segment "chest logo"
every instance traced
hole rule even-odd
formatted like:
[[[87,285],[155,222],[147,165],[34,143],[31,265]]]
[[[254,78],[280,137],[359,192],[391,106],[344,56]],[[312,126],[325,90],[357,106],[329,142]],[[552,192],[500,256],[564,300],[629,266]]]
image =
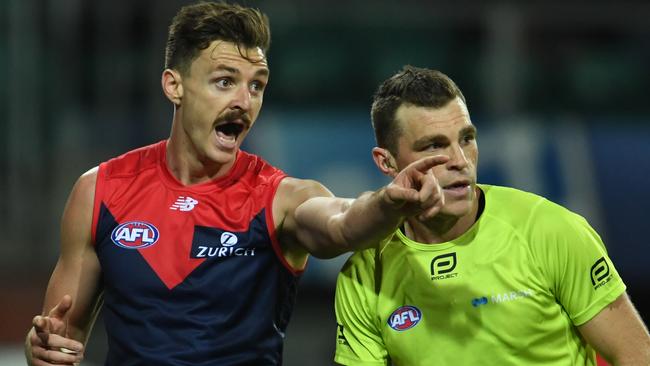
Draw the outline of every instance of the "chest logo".
[[[175,202],[170,206],[170,210],[177,210],[184,211],[184,212],[193,210],[195,206],[199,203],[198,200],[195,199],[189,196],[179,196]]]
[[[142,249],[153,245],[159,240],[159,231],[155,226],[149,223],[141,221],[130,221],[115,227],[111,233],[111,239],[117,246],[128,249]]]
[[[236,235],[232,233],[228,232],[223,232],[220,237],[220,241],[222,246],[226,247],[230,247],[235,245],[238,243],[238,239]]]
[[[457,263],[457,257],[455,252],[453,253],[443,254],[436,257],[432,259],[430,266],[431,278],[433,280],[440,280],[457,277],[458,273],[453,272],[456,267]]]
[[[407,305],[397,308],[389,317],[387,323],[391,328],[397,331],[403,331],[412,328],[418,324],[422,318],[422,313],[418,308],[414,306]]]
[[[208,258],[245,257],[255,257],[256,247],[254,242],[251,242],[251,236],[249,232],[239,232],[235,233],[215,228],[197,226],[195,229],[190,257],[195,259]]]

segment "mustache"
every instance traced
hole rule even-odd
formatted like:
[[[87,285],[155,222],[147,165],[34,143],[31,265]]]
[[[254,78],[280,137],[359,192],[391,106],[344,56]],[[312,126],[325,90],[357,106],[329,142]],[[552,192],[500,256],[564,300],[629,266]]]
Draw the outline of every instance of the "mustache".
[[[225,114],[218,118],[216,122],[219,123],[226,121],[230,121],[240,119],[245,124],[247,128],[251,126],[252,122],[250,117],[246,112],[238,111],[230,111],[225,113]]]

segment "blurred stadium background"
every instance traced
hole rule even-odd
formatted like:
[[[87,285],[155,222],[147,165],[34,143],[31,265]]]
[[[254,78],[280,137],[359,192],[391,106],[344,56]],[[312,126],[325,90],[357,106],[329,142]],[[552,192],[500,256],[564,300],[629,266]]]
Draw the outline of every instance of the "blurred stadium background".
[[[466,95],[472,117],[479,130],[480,161],[479,180],[485,183],[510,185],[546,196],[584,215],[601,234],[645,321],[650,320],[649,245],[647,234],[650,178],[650,4],[646,1],[396,1],[374,0],[326,1],[269,0],[244,2],[264,10],[271,19],[273,39],[269,56],[272,75],[261,116],[246,143],[246,149],[259,154],[294,176],[321,180],[337,195],[351,196],[387,182],[375,169],[369,151],[375,144],[369,120],[370,98],[379,82],[406,64],[440,69],[455,80]],[[33,315],[40,312],[44,290],[57,255],[59,218],[68,193],[77,177],[91,167],[126,150],[167,138],[173,110],[159,89],[167,27],[176,10],[188,1],[0,0],[0,158],[2,203],[0,207],[0,365],[23,365],[21,345]],[[311,260],[300,290],[285,349],[285,365],[331,365],[334,346],[333,286],[344,257],[329,261]],[[90,342],[85,365],[102,365],[105,343],[101,320]]]

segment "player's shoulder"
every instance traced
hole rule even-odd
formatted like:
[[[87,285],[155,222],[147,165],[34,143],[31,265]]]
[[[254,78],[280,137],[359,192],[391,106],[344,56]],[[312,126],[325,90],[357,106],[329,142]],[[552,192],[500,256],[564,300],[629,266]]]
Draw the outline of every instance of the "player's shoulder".
[[[78,178],[75,184],[73,189],[79,192],[86,193],[90,193],[94,192],[98,174],[99,166],[95,166],[82,174]]]
[[[498,205],[513,204],[527,208],[538,204],[546,198],[539,195],[519,189],[510,187],[494,185],[480,184],[478,185],[484,193],[486,197],[487,202]]]
[[[270,163],[260,156],[241,150],[239,150],[237,158],[237,166],[241,166],[244,170],[248,172],[250,177],[254,177],[258,179],[267,179],[279,175],[286,176],[286,173],[279,168]]]
[[[136,174],[144,170],[152,168],[158,165],[164,158],[166,146],[166,139],[156,143],[131,150],[100,164],[99,169],[101,169],[106,176],[115,177],[126,176]]]
[[[333,197],[332,192],[321,183],[315,180],[307,179],[303,179],[287,176],[282,179],[278,187],[275,200],[283,207],[294,208],[311,198],[316,197]]]
[[[545,231],[548,233],[561,232],[572,226],[585,224],[585,219],[581,216],[565,207],[544,197],[537,194],[510,187],[483,185],[480,186],[486,196],[486,211],[492,216],[509,222],[514,226],[526,231]]]
[[[312,196],[319,196],[326,192],[330,192],[323,184],[315,180],[309,179],[304,179],[292,177],[287,176],[287,177],[283,179],[280,185],[283,190],[287,192],[287,194],[311,197]]]
[[[511,187],[481,184],[479,188],[485,193],[486,209],[489,209],[490,214],[495,214],[502,217],[507,216],[524,218],[530,218],[531,215],[535,216],[540,215],[558,215],[563,216],[573,214],[568,209],[540,195]]]

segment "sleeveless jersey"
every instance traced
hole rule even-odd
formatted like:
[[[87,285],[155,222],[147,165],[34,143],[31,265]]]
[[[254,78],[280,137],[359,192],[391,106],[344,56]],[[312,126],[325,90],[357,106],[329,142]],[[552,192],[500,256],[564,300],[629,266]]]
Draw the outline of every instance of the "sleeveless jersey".
[[[338,326],[335,361],[345,365],[440,365],[596,365],[595,353],[583,340],[575,327],[588,321],[625,291],[625,286],[608,257],[601,239],[582,217],[539,196],[509,188],[480,185],[485,195],[485,208],[479,220],[464,234],[450,242],[428,245],[410,240],[400,230],[376,247],[357,253],[350,257],[338,277],[335,303]]]
[[[293,271],[282,255],[275,235],[272,217],[272,202],[278,183],[287,175],[255,156],[240,150],[233,166],[226,176],[201,184],[184,186],[173,177],[166,165],[166,140],[128,153],[99,165],[95,194],[92,234],[102,271],[104,320],[108,337],[107,365],[281,365],[284,333],[291,313],[300,272]]]

